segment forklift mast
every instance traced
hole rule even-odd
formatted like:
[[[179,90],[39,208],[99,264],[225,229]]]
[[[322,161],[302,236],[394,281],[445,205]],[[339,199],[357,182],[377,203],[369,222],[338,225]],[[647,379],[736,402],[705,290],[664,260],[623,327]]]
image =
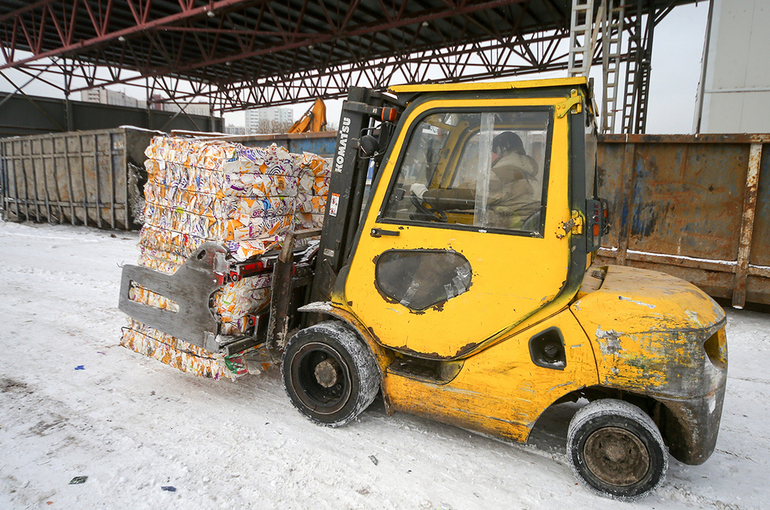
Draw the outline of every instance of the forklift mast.
[[[360,222],[370,160],[374,162],[373,170],[376,177],[390,133],[394,130],[397,111],[402,110],[403,106],[397,104],[394,98],[366,88],[351,87],[348,98],[343,105],[338,128],[338,133],[332,161],[332,172],[328,197],[310,302],[329,301],[336,277],[348,258]],[[373,132],[375,121],[379,121],[380,136],[376,150],[361,146],[361,138],[373,139],[366,133]]]

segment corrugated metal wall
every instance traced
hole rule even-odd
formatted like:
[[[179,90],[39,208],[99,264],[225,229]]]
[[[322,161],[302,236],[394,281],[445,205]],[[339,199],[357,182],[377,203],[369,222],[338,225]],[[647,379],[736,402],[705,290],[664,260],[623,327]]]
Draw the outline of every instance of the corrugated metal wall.
[[[0,101],[4,101],[0,110],[0,137],[34,135],[55,132],[66,132],[69,124],[69,131],[114,129],[125,125],[167,131],[174,129],[184,129],[202,131],[223,131],[223,119],[196,115],[186,115],[173,112],[78,101],[70,101],[68,105],[63,99],[29,96],[31,101],[19,94],[8,98],[9,94],[0,92]]]

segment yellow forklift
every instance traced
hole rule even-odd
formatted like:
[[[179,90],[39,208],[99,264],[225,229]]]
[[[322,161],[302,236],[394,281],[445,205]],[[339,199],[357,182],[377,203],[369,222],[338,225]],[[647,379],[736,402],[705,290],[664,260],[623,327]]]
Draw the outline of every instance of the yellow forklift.
[[[569,424],[566,455],[577,478],[593,492],[630,501],[654,490],[663,480],[670,454],[686,464],[702,464],[715,449],[728,371],[724,312],[712,299],[691,284],[668,275],[626,267],[591,264],[608,224],[606,203],[597,196],[597,141],[591,88],[585,78],[513,82],[398,86],[385,93],[352,88],[341,115],[327,209],[319,245],[294,250],[293,239],[309,233],[289,234],[281,252],[263,256],[260,263],[233,263],[216,245],[204,245],[188,263],[198,277],[168,277],[134,266],[125,268],[120,307],[139,321],[203,347],[228,352],[259,344],[281,355],[281,373],[290,400],[302,414],[320,425],[341,426],[358,417],[381,391],[388,413],[405,412],[523,443],[548,407],[565,402],[585,402]],[[274,273],[270,314],[245,338],[222,338],[208,305],[208,296],[225,281],[250,275],[246,267]],[[184,318],[138,305],[127,298],[131,280],[189,307]]]

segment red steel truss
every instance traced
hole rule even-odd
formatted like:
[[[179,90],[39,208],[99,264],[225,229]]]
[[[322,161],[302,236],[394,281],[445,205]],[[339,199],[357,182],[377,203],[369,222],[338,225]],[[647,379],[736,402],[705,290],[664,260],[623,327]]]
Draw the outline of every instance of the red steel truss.
[[[439,81],[468,81],[567,68],[567,48],[561,42],[568,37],[571,0],[285,0],[281,3],[256,0],[40,0],[35,2],[3,0],[0,10],[0,75],[12,68],[63,91],[67,94],[85,89],[120,84],[146,86],[148,97],[163,91],[165,101],[179,103],[206,98],[218,111],[291,103],[321,97],[342,97],[350,85],[384,88],[395,83]],[[651,6],[684,3],[692,0],[640,0]]]

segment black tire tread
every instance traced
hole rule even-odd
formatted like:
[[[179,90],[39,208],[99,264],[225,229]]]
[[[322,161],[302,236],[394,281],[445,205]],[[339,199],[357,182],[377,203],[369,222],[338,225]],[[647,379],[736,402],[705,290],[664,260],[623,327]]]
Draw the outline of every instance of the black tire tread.
[[[311,421],[319,425],[331,427],[343,426],[357,418],[373,401],[379,391],[381,380],[380,368],[370,348],[350,328],[340,321],[328,320],[314,325],[300,331],[289,340],[284,351],[283,359],[281,365],[281,373],[287,395],[294,406]],[[332,416],[321,419],[301,402],[293,393],[296,389],[290,388],[291,382],[289,364],[291,360],[287,359],[287,354],[290,356],[305,343],[319,340],[328,343],[339,350],[343,351],[351,358],[352,362],[348,369],[355,373],[357,391],[350,398],[356,400],[352,406],[346,405],[344,409]]]
[[[602,399],[590,403],[578,411],[570,422],[567,438],[567,454],[572,471],[579,482],[592,492],[601,496],[628,502],[635,501],[648,495],[657,489],[663,483],[668,466],[668,453],[660,432],[653,419],[638,407],[628,402],[614,399]],[[653,459],[653,470],[657,471],[644,484],[612,489],[595,485],[583,472],[589,470],[582,461],[579,445],[591,432],[605,426],[622,426],[621,423],[635,423],[646,435],[651,449],[650,454]]]

